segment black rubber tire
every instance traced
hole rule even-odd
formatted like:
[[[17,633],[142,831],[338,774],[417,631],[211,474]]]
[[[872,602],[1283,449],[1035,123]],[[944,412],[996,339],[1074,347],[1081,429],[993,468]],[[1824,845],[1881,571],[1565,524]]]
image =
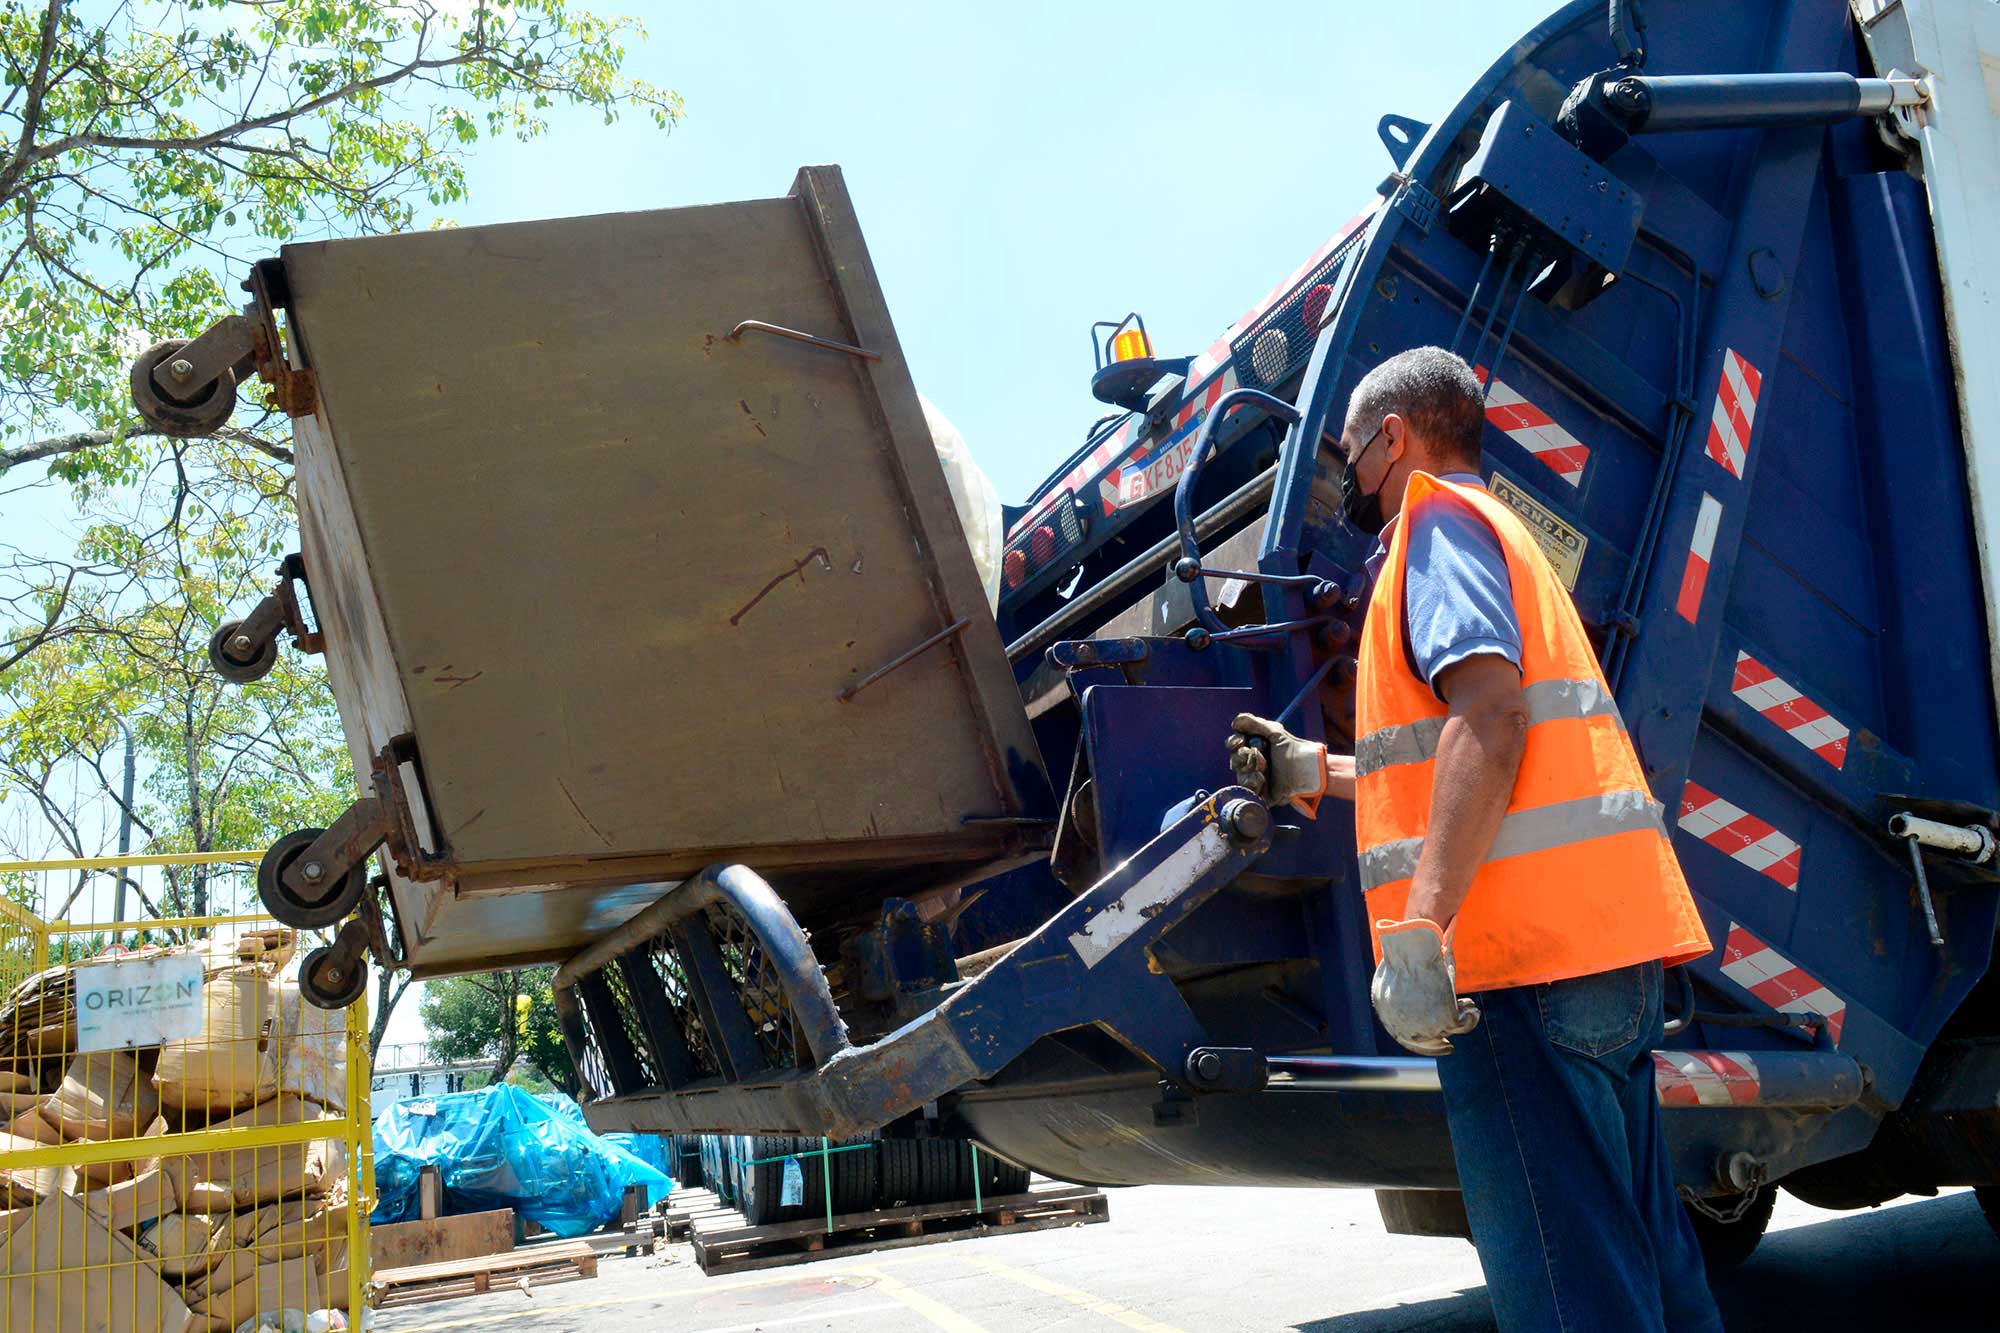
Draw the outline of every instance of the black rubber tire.
[[[907,1139],[884,1139],[879,1142],[877,1150],[880,1160],[880,1176],[876,1200],[878,1206],[886,1208],[901,1207],[918,1202],[917,1189],[918,1143]]]
[[[174,438],[198,438],[210,436],[226,424],[235,410],[237,395],[233,371],[224,371],[219,379],[203,387],[195,397],[186,400],[165,395],[152,382],[153,369],[187,346],[187,340],[173,339],[154,344],[135,359],[130,372],[130,386],[134,407],[152,429]]]
[[[732,1141],[728,1136],[710,1135],[710,1144],[713,1187],[724,1202],[733,1206],[737,1193],[729,1154]]]
[[[207,653],[211,668],[226,682],[239,685],[251,683],[264,677],[276,664],[278,648],[275,636],[257,645],[254,657],[247,662],[240,660],[229,651],[227,645],[237,634],[243,624],[239,619],[221,622],[209,639]]]
[[[675,1135],[668,1139],[673,1148],[669,1173],[675,1180],[678,1188],[696,1189],[702,1187],[705,1179],[704,1160],[699,1149],[699,1136]]]
[[[792,1210],[782,1204],[785,1163],[784,1157],[795,1152],[796,1139],[760,1135],[747,1138],[749,1157],[741,1164],[743,1187],[739,1208],[749,1225],[760,1226],[775,1222]]]
[[[260,862],[257,873],[258,894],[266,910],[282,924],[298,929],[320,929],[337,924],[355,909],[367,887],[368,871],[367,861],[352,868],[317,901],[300,900],[282,880],[284,869],[301,855],[325,830],[314,828],[293,830],[273,843]]]
[[[750,1169],[747,1164],[755,1156],[752,1137],[738,1135],[725,1139],[730,1154],[729,1165],[732,1181],[732,1187],[737,1205],[741,1207],[750,1182]]]
[[[992,1154],[990,1150],[980,1144],[978,1157],[982,1191],[988,1196],[1003,1197],[1029,1192],[1029,1172]]]
[[[1691,1207],[1687,1211],[1701,1249],[1707,1270],[1712,1275],[1719,1275],[1735,1269],[1750,1257],[1767,1229],[1775,1205],[1776,1189],[1765,1185],[1743,1215],[1734,1222],[1722,1223]],[[1713,1207],[1728,1207],[1732,1200],[1711,1200]]]
[[[969,1200],[974,1195],[973,1164],[969,1139],[949,1140],[951,1150],[953,1187],[952,1201]]]
[[[369,971],[365,958],[342,959],[337,944],[317,948],[308,953],[301,967],[299,987],[302,998],[308,1003],[323,1010],[344,1010],[363,994],[368,983]]]
[[[881,1145],[871,1136],[846,1155],[854,1161],[849,1211],[858,1212],[873,1209],[880,1189]]]
[[[923,1140],[926,1156],[922,1190],[926,1204],[950,1202],[958,1197],[958,1174],[953,1141],[940,1139]]]

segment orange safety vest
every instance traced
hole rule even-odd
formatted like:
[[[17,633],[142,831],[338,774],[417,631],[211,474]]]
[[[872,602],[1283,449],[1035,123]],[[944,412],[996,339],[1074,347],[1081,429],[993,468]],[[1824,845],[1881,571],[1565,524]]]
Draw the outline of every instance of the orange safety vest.
[[[1371,921],[1401,920],[1429,821],[1436,751],[1449,709],[1414,669],[1406,646],[1405,595],[1408,538],[1417,510],[1456,495],[1494,529],[1504,549],[1522,641],[1522,685],[1528,720],[1525,749],[1505,818],[1455,923],[1453,949],[1461,993],[1555,981],[1659,959],[1670,965],[1706,955],[1711,947],[1670,844],[1660,803],[1654,799],[1573,603],[1523,521],[1482,488],[1451,483],[1413,472],[1365,620],[1359,656],[1356,710],[1356,820],[1361,880]]]

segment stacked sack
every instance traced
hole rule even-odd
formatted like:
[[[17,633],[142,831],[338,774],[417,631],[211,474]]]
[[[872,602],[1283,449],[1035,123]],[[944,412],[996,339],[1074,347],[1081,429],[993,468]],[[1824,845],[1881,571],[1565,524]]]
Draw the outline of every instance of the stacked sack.
[[[47,1038],[30,1047],[13,1034],[66,1030],[73,1045],[76,1024],[49,1000],[72,990],[45,973],[23,984],[0,1012],[0,1105],[9,1144],[132,1140],[132,1157],[60,1172],[0,1171],[1,1220],[0,1261],[11,1327],[41,1326],[24,1312],[62,1310],[61,1326],[138,1333],[232,1333],[241,1328],[341,1327],[340,1319],[317,1312],[347,1306],[347,1166],[340,1125],[345,1107],[346,1015],[306,1005],[299,992],[294,932],[274,929],[186,949],[204,955],[204,1025],[200,1036],[161,1047],[50,1058]],[[302,1144],[190,1154],[144,1155],[144,1139],[172,1133],[299,1124],[322,1120],[330,1137]]]

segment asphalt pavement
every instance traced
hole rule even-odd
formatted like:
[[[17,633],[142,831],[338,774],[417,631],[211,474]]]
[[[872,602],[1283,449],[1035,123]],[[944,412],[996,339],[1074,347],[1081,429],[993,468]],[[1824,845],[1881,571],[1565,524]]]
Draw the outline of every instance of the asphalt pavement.
[[[1297,1330],[1301,1333],[1471,1333],[1494,1328],[1474,1251],[1461,1241],[1385,1235],[1368,1192],[1146,1187],[1111,1191],[1109,1223],[957,1241],[715,1278],[702,1276],[684,1243],[665,1247],[653,1257],[606,1258],[596,1279],[392,1310],[378,1315],[377,1333],[746,1333],[865,1329],[872,1333],[979,1333],[1129,1329],[1152,1333]],[[1954,1333],[2000,1327],[2000,1244],[1968,1191],[1853,1213],[1819,1211],[1781,1194],[1770,1232],[1749,1263],[1717,1288],[1730,1330],[1894,1330],[1898,1333]]]

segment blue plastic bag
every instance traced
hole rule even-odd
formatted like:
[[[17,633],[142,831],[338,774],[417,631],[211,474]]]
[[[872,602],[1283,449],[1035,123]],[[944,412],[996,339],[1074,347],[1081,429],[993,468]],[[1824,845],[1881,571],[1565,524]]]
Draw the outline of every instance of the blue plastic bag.
[[[568,1113],[518,1088],[502,1084],[470,1092],[396,1101],[377,1117],[374,1127],[378,1203],[370,1219],[378,1224],[406,1220],[418,1215],[417,1176],[423,1165],[438,1165],[443,1179],[445,1212],[452,1214],[507,1208],[562,1237],[578,1237],[617,1218],[627,1185],[644,1186],[649,1204],[673,1189],[670,1176],[629,1149],[591,1132],[572,1102]]]

